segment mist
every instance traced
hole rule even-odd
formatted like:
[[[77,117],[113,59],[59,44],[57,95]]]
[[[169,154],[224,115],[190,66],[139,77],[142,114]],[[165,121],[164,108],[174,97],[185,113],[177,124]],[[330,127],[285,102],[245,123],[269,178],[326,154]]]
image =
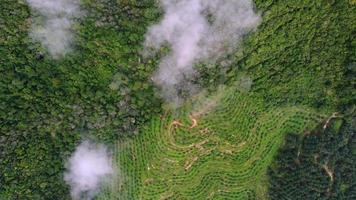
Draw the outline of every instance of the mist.
[[[159,86],[162,92],[162,96],[170,103],[177,104],[181,103],[181,99],[178,91],[183,87],[188,90],[188,93],[194,93],[197,89],[196,85],[186,81],[193,78],[196,73],[194,69],[195,64],[206,61],[214,63],[218,59],[227,54],[232,53],[239,48],[239,44],[243,36],[257,27],[261,20],[260,15],[254,11],[254,6],[252,0],[160,0],[164,13],[163,17],[159,23],[151,26],[146,34],[144,45],[145,49],[145,55],[148,52],[158,52],[162,47],[169,46],[171,51],[162,58],[158,69],[152,77],[153,81]]]
[[[66,170],[64,174],[64,179],[66,183],[70,186],[71,190],[71,195],[74,200],[89,200],[94,198],[99,191],[101,186],[112,177],[115,173],[111,157],[107,149],[104,145],[98,144],[88,141],[84,141],[77,147],[75,151],[66,164]]]
[[[41,43],[48,51],[51,56],[56,59],[60,58],[70,51],[72,46],[73,36],[72,26],[74,22],[74,19],[78,18],[81,14],[80,7],[80,0],[27,0],[28,3],[31,9],[31,13],[33,20],[29,35],[34,41],[42,42]]]

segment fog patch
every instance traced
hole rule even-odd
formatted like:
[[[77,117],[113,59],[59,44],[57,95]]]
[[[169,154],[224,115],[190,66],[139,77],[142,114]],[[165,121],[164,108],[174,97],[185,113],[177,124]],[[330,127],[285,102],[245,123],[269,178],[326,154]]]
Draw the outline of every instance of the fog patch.
[[[72,43],[73,39],[73,35],[72,26],[74,23],[74,19],[79,17],[81,12],[80,9],[80,0],[27,0],[32,12],[31,11],[34,21],[31,28],[29,35],[33,40],[38,41],[45,47],[53,58],[57,59],[63,56],[71,50]]]
[[[160,22],[150,27],[146,35],[145,44],[145,54],[151,54],[151,52],[156,52],[166,45],[170,46],[170,52],[162,58],[158,68],[152,79],[162,89],[162,96],[170,103],[178,104],[181,102],[180,91],[182,88],[192,94],[198,89],[193,83],[186,80],[193,79],[196,72],[193,67],[196,63],[206,61],[213,62],[225,55],[233,52],[239,48],[239,43],[242,37],[250,31],[256,28],[260,21],[260,15],[254,11],[254,6],[251,0],[160,0],[164,12],[164,16]]]
[[[73,199],[78,200],[89,200],[94,198],[94,197],[99,191],[101,187],[106,181],[110,180],[110,177],[114,176],[115,172],[110,154],[105,146],[101,144],[96,144],[92,142],[88,141],[84,141],[77,147],[75,151],[66,164],[66,171],[64,175],[64,179],[67,184],[71,187],[71,195]]]

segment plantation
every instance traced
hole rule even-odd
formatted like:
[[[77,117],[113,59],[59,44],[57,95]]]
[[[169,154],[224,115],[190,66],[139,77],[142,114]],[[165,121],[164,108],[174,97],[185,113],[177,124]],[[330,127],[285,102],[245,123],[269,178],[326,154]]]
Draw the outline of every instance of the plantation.
[[[133,0],[127,1],[105,0],[82,0],[82,9],[86,11],[84,17],[78,18],[73,29],[76,34],[73,50],[60,59],[52,59],[47,50],[39,43],[31,39],[28,33],[33,22],[31,11],[26,1],[2,0],[0,7],[0,199],[70,199],[70,189],[63,180],[64,164],[82,138],[87,138],[103,142],[112,149],[117,173],[95,199],[318,199],[355,199],[355,123],[354,108],[356,100],[356,46],[355,42],[356,18],[356,2],[352,0],[300,0],[254,0],[256,10],[262,15],[262,22],[256,29],[244,37],[237,51],[222,58],[213,63],[205,62],[196,65],[197,74],[192,81],[204,91],[192,97],[186,97],[187,101],[178,109],[166,108],[151,78],[161,59],[170,50],[165,47],[160,50],[157,56],[142,57],[142,46],[147,28],[162,17],[162,11],[155,0]],[[324,130],[323,126],[335,111],[340,117],[331,120],[329,126]]]
[[[273,107],[268,108],[254,96],[243,94],[235,90],[230,89],[230,91],[223,90],[217,104],[208,113],[200,112],[206,110],[205,105],[200,105],[201,109],[191,113],[183,112],[176,116],[167,113],[160,118],[154,119],[146,130],[133,139],[120,141],[117,148],[117,157],[121,172],[119,179],[122,185],[121,187],[115,187],[103,194],[102,199],[257,199],[267,199],[267,193],[265,172],[286,133],[293,132],[300,132],[314,127],[323,118],[312,111],[304,108],[292,107],[277,108]]]

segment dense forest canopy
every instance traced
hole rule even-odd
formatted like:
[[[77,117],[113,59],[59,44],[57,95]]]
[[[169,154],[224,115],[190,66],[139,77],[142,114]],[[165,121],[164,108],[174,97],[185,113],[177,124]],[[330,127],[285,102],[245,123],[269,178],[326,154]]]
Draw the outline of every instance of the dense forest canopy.
[[[269,169],[270,183],[270,192],[271,199],[341,199],[350,200],[356,198],[356,174],[355,170],[356,162],[356,136],[355,138],[356,128],[355,119],[332,119],[332,122],[325,128],[321,125],[314,130],[307,132],[302,136],[291,134],[286,137],[286,142],[279,152],[274,162]]]

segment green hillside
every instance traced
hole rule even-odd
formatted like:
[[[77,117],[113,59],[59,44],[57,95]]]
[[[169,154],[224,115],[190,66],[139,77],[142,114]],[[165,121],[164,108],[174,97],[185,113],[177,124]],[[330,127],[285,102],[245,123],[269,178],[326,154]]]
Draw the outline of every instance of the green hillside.
[[[148,27],[159,19],[162,14],[155,0],[82,0],[85,17],[78,19],[73,28],[76,34],[73,51],[59,60],[52,59],[44,47],[27,36],[32,22],[29,6],[22,0],[3,0],[0,4],[0,199],[70,199],[69,189],[63,180],[64,164],[82,138],[89,138],[105,143],[113,150],[118,173],[112,183],[105,187],[96,199],[289,199],[295,194],[305,194],[304,199],[319,198],[317,191],[294,186],[296,179],[316,177],[315,188],[324,189],[329,177],[327,173],[307,174],[308,170],[323,170],[318,166],[310,164],[314,151],[302,153],[307,163],[302,163],[301,175],[285,175],[289,169],[275,166],[292,165],[289,152],[282,152],[286,148],[295,153],[295,149],[286,135],[296,134],[300,136],[319,127],[336,111],[340,114],[351,113],[356,101],[356,2],[352,0],[255,0],[256,10],[261,13],[262,21],[256,30],[246,36],[237,52],[225,56],[212,65],[200,64],[195,67],[200,72],[195,81],[203,89],[203,93],[189,99],[181,108],[175,109],[166,108],[150,78],[166,50],[156,57],[146,58],[141,57],[143,39]],[[348,164],[340,173],[334,190],[355,190],[354,179],[343,178],[348,172]],[[317,137],[307,139],[314,147],[344,144]],[[340,153],[329,149],[337,158],[331,160],[338,161],[354,155],[354,145]],[[356,125],[349,115],[345,123],[352,127]],[[324,199],[343,199],[344,196],[330,196]],[[350,133],[341,131],[350,138]],[[280,180],[281,174],[286,184]],[[349,192],[352,199],[355,193]]]
[[[178,115],[174,116],[168,113],[152,120],[151,124],[138,136],[131,140],[126,139],[119,142],[117,148],[117,161],[120,171],[118,178],[121,186],[115,187],[104,193],[101,199],[257,199],[267,199],[266,171],[281,143],[286,133],[299,132],[312,128],[323,118],[311,110],[301,107],[267,107],[259,98],[252,94],[244,94],[232,89],[222,91],[216,105],[211,105],[212,100],[208,102],[206,106],[202,105],[193,112],[184,111]],[[205,113],[207,106],[209,106],[209,112]]]

